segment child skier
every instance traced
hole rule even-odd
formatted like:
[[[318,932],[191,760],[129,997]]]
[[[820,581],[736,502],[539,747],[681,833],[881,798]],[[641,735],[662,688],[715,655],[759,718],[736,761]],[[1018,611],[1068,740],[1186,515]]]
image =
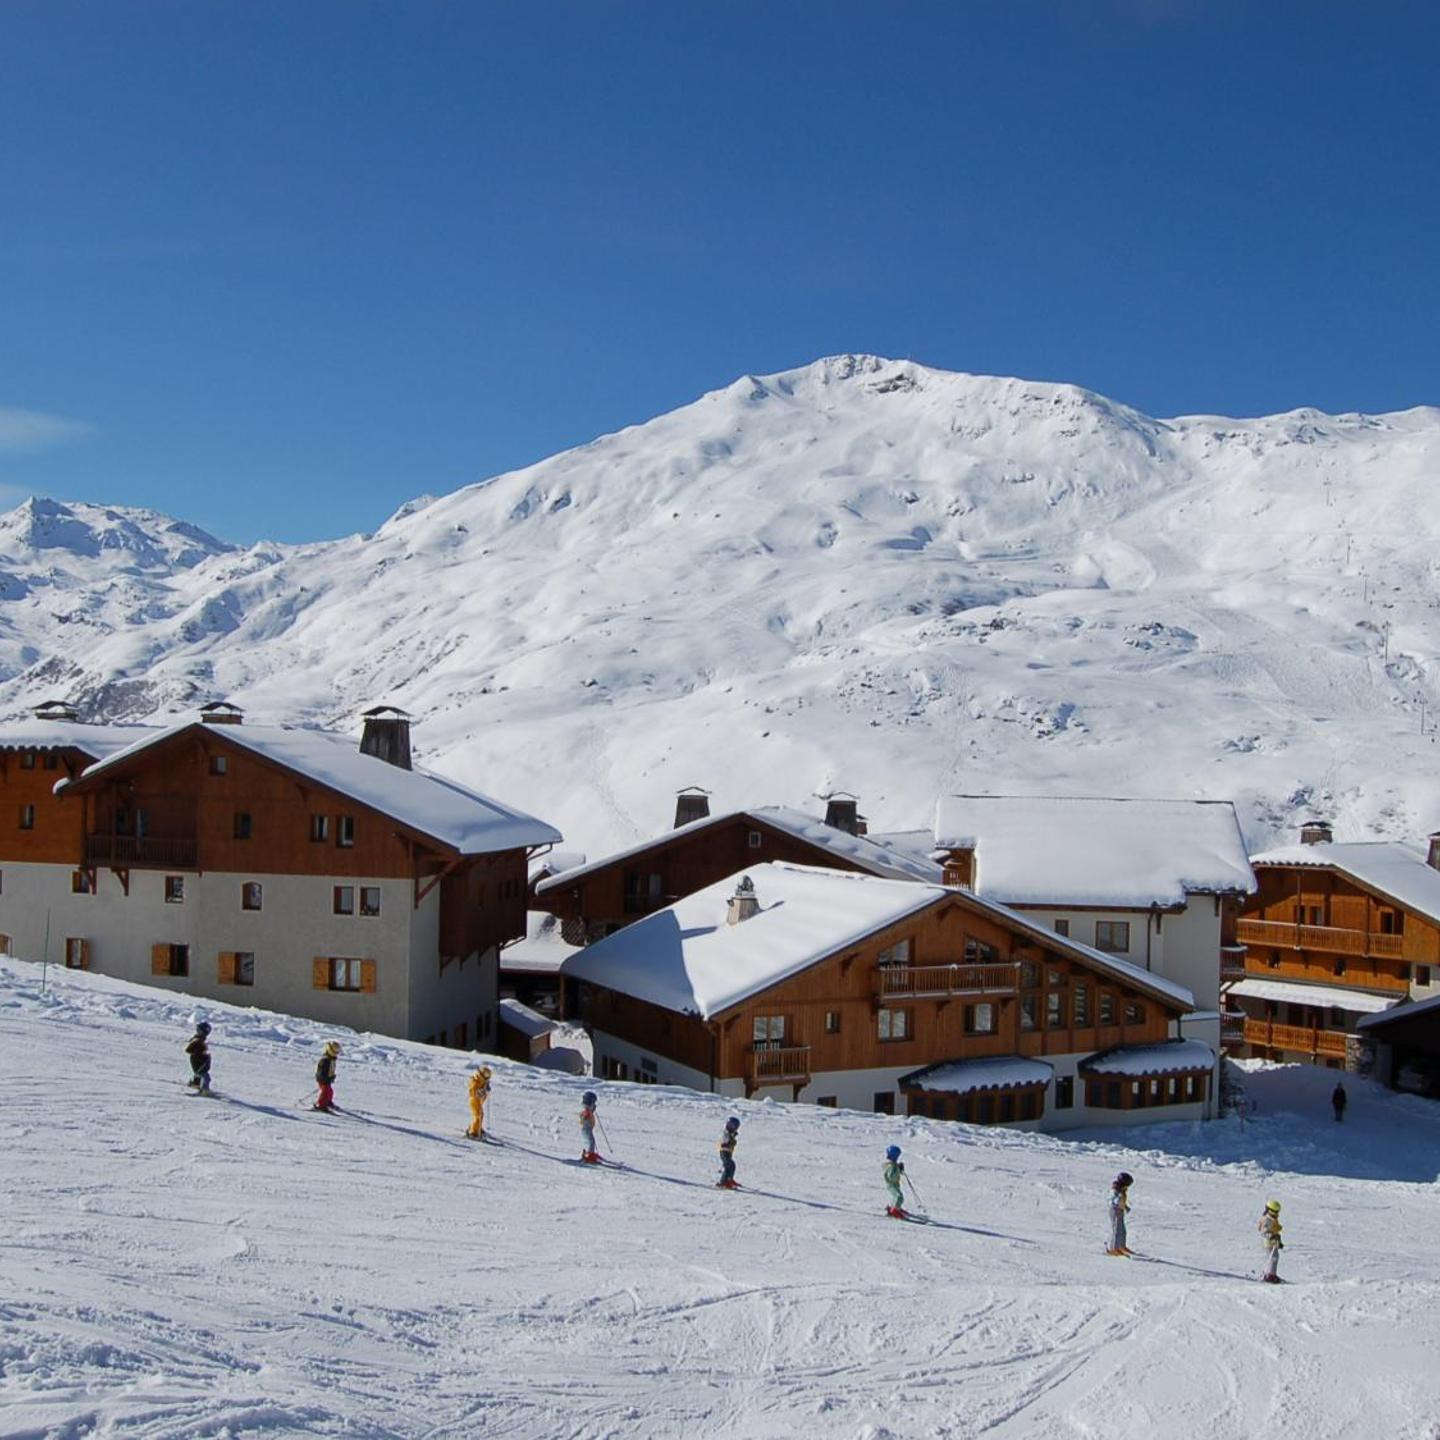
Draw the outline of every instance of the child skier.
[[[197,1021],[194,1034],[186,1046],[186,1053],[189,1057],[192,1073],[188,1086],[197,1090],[200,1095],[211,1095],[210,1082],[211,1059],[208,1047],[208,1037],[211,1027],[207,1021]]]
[[[1271,1199],[1266,1205],[1257,1227],[1262,1237],[1262,1242],[1267,1252],[1266,1266],[1262,1278],[1266,1283],[1281,1283],[1278,1274],[1278,1263],[1279,1253],[1283,1246],[1282,1232],[1283,1228],[1279,1219],[1281,1207],[1279,1201]]]
[[[473,1139],[482,1139],[484,1135],[484,1113],[485,1105],[490,1093],[491,1067],[481,1065],[470,1077],[468,1088],[469,1107],[472,1119],[466,1133],[467,1137]]]
[[[333,1086],[336,1076],[336,1060],[342,1051],[338,1042],[332,1040],[325,1045],[322,1055],[316,1066],[315,1075],[318,1091],[316,1100],[312,1106],[313,1110],[329,1112],[334,1108]]]
[[[1132,1175],[1122,1171],[1113,1182],[1109,1205],[1111,1236],[1110,1243],[1106,1253],[1112,1256],[1130,1257],[1132,1253],[1128,1247],[1126,1217],[1129,1208],[1128,1201],[1129,1188],[1134,1183]]]
[[[582,1107],[579,1117],[583,1146],[581,1160],[587,1163],[597,1164],[602,1162],[595,1145],[596,1107],[598,1098],[594,1091],[586,1091],[582,1098]]]
[[[887,1148],[885,1161],[882,1171],[890,1202],[886,1209],[887,1215],[893,1218],[904,1219],[908,1217],[903,1205],[903,1198],[902,1180],[906,1169],[901,1159],[901,1147],[893,1144]]]
[[[717,1188],[739,1188],[735,1177],[736,1168],[734,1156],[737,1143],[740,1124],[738,1117],[731,1116],[727,1121],[718,1146],[722,1167],[722,1175]]]

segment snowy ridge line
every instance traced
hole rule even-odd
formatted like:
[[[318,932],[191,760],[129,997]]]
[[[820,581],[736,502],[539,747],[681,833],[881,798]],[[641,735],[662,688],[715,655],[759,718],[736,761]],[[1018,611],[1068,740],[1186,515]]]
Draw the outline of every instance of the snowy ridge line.
[[[0,1246],[2,1421],[6,1433],[269,1434],[432,1434],[734,1436],[757,1429],[790,1437],[1097,1432],[1117,1440],[1154,1436],[1156,1415],[1184,1414],[1196,1440],[1276,1433],[1374,1433],[1421,1440],[1440,1399],[1425,1323],[1438,1298],[1430,1241],[1440,1130],[1433,1107],[1355,1082],[1347,1124],[1334,1127],[1323,1099],[1332,1076],[1257,1065],[1246,1072],[1260,1108],[1251,1121],[1151,1127],[1076,1140],[608,1084],[597,1088],[621,1158],[640,1169],[657,1156],[695,1155],[696,1179],[681,1184],[534,1160],[573,1132],[577,1081],[496,1060],[495,1118],[508,1143],[486,1147],[431,1133],[463,1123],[465,1058],[405,1042],[346,1037],[337,1094],[383,1123],[326,1125],[302,1114],[166,1100],[192,1010],[188,996],[62,971],[42,998],[32,964],[0,959],[0,1135],[6,1147],[7,1244]],[[212,1005],[217,1082],[259,1100],[290,1095],[327,1029],[308,1021]],[[741,1114],[740,1181],[787,1196],[813,1175],[819,1206],[719,1195],[703,1179],[724,1113]],[[931,1232],[885,1221],[878,1160],[895,1139],[937,1223]],[[1119,1167],[1135,1173],[1130,1235],[1152,1263],[1131,1265],[1102,1255],[1108,1182]],[[1271,1193],[1285,1202],[1285,1287],[1263,1290],[1255,1218]],[[103,1085],[73,1057],[103,1056]]]

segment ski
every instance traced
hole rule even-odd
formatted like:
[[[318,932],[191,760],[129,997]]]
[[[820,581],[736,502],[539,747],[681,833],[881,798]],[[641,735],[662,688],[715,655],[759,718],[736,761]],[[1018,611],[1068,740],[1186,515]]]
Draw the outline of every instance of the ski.
[[[915,1224],[930,1224],[929,1217],[906,1211],[889,1208],[884,1212],[888,1218]]]

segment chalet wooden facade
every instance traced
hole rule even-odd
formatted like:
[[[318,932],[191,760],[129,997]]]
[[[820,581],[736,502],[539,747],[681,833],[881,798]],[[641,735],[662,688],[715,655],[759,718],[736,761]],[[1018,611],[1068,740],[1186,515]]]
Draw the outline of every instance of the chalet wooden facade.
[[[1431,836],[1428,852],[1390,842],[1335,844],[1325,824],[1313,821],[1303,828],[1301,844],[1252,857],[1259,888],[1238,922],[1237,935],[1245,947],[1244,975],[1227,986],[1227,999],[1244,1013],[1233,1043],[1238,1053],[1363,1071],[1369,1068],[1368,1048],[1360,1031],[1360,1021],[1408,999],[1422,1000],[1440,995],[1440,839]]]
[[[323,732],[244,726],[233,707],[214,706],[200,722],[138,733],[99,758],[74,747],[40,750],[28,733],[0,739],[0,780],[21,822],[0,847],[0,931],[16,954],[40,957],[45,916],[52,918],[52,958],[127,978],[394,1034],[467,1046],[496,1035],[497,949],[526,929],[526,857],[559,836],[540,822],[415,770],[409,764],[408,722],[396,712],[374,712],[361,743]],[[49,793],[39,795],[35,774],[48,777]]]
[[[970,1062],[1043,1060],[1046,1076],[993,1089],[983,1118],[1056,1127],[1101,1123],[1130,1107],[1128,1096],[1086,1086],[1079,1067],[1096,1054],[1168,1045],[1192,1004],[1189,993],[1123,961],[1112,961],[963,891],[769,863],[753,869],[759,913],[727,925],[727,894],[741,878],[732,876],[572,956],[565,964],[582,1018],[594,1037],[597,1073],[620,1079],[676,1083],[738,1096],[765,1095],[868,1110],[982,1118],[980,1108],[949,1108],[952,1099],[904,1079],[941,1062],[956,1072],[951,1098],[970,1107]],[[1170,1118],[1200,1116],[1208,1110],[1213,1052],[1198,1043],[1187,1054],[1195,1080],[1191,1091],[1163,1089],[1155,1104]]]

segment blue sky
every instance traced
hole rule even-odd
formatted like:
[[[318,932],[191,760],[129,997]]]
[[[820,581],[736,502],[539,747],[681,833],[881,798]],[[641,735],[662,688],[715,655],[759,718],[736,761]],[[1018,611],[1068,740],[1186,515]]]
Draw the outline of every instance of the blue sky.
[[[846,350],[908,356],[942,367],[1075,381],[1154,413],[1397,408],[1440,401],[1440,6],[1317,0],[941,0],[510,3],[506,0],[0,0],[0,501],[30,493],[162,507],[236,540],[313,538],[372,528],[410,495],[447,490],[661,412],[731,380]]]

